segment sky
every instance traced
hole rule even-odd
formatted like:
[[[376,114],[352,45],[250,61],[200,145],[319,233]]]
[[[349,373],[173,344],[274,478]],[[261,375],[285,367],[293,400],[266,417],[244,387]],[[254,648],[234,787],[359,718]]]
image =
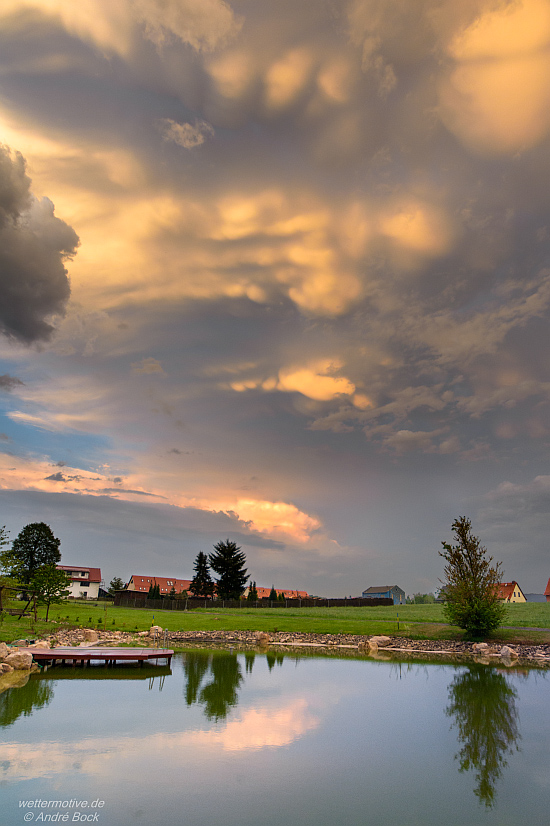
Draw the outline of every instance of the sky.
[[[550,0],[218,0],[2,0],[0,20],[0,517],[13,539],[28,522],[45,521],[61,540],[62,563],[101,567],[104,580],[140,575],[191,578],[196,555],[228,537],[243,548],[250,577],[265,587],[295,588],[326,597],[358,596],[369,586],[398,585],[408,594],[435,590],[443,573],[440,542],[452,540],[452,521],[464,514],[508,580],[517,580],[524,592],[543,593],[550,573],[549,370],[550,236]]]

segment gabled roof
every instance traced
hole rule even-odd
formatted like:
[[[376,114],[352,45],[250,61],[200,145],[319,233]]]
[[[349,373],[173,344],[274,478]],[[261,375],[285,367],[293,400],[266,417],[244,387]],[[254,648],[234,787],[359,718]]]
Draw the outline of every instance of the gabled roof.
[[[380,593],[391,592],[394,588],[403,593],[404,591],[396,585],[392,586],[384,585],[386,586],[372,586],[367,589],[362,593]]]
[[[85,572],[89,575],[85,578],[77,577],[71,577],[76,581],[84,583],[89,582],[95,582],[100,583],[102,580],[100,568],[74,565],[58,565],[55,567],[68,573],[74,571]]]
[[[161,594],[169,594],[173,587],[177,593],[190,590],[191,580],[183,579],[178,579],[174,577],[160,577],[140,576],[132,575],[128,583],[133,582],[136,592],[147,593],[151,585],[158,585]]]
[[[544,596],[550,596],[550,578],[549,578],[547,586],[545,592],[544,591]]]
[[[516,581],[511,582],[497,584],[498,594],[498,598],[502,600],[510,599],[512,595],[514,590],[516,589],[523,593],[519,587]]]

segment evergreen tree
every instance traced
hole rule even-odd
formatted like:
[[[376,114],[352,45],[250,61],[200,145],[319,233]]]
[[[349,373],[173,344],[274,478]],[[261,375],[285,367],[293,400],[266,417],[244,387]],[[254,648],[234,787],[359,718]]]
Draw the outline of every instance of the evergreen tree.
[[[251,602],[255,602],[258,601],[258,595],[256,582],[255,581],[251,583],[247,597],[247,601]]]
[[[285,596],[283,592],[280,592],[278,596],[278,601],[281,602],[286,602]]]
[[[200,551],[195,559],[194,568],[195,575],[190,585],[190,590],[194,596],[202,598],[211,598],[214,591],[214,583],[210,575],[210,571],[207,554]]]
[[[216,583],[218,598],[239,600],[245,588],[248,577],[247,571],[244,566],[246,562],[245,555],[235,543],[227,539],[226,541],[217,543],[214,547],[215,552],[209,555],[210,567],[220,576]]]
[[[169,593],[169,598],[171,599],[175,599],[176,597],[176,593],[175,588],[173,585]]]
[[[471,636],[484,636],[500,626],[505,616],[505,607],[500,600],[498,586],[502,578],[501,563],[491,565],[493,557],[486,557],[486,548],[480,545],[480,540],[471,533],[471,522],[465,517],[459,517],[452,526],[457,544],[453,546],[442,541],[444,551],[439,553],[446,561],[444,572],[446,578],[443,582],[445,597],[444,613],[449,623],[461,627]]]
[[[274,587],[273,584],[269,595],[269,600],[272,601],[277,601],[278,597],[277,592]]]
[[[59,550],[60,540],[55,537],[50,527],[46,523],[31,523],[24,527],[13,542],[11,548],[0,551],[0,564],[5,573],[18,581],[21,585],[29,586],[37,570],[45,565],[57,565],[61,559],[61,554]]]

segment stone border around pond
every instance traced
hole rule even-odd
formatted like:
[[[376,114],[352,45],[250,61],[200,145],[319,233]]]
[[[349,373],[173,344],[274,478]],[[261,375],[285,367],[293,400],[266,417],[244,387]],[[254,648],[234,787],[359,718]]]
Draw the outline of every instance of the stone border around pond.
[[[498,661],[506,665],[521,663],[550,668],[550,645],[518,645],[510,646],[495,642],[479,643],[445,640],[411,640],[407,637],[366,635],[324,634],[289,632],[225,631],[214,631],[167,632],[166,640],[170,645],[182,648],[203,646],[226,647],[242,649],[266,650],[270,647],[285,650],[323,649],[333,653],[354,651],[373,657],[383,658],[407,655],[469,659],[488,663]],[[135,644],[138,640],[142,645],[146,636],[150,640],[159,640],[164,633],[162,628],[156,626],[148,631],[136,633],[87,629],[82,628],[62,631],[34,643],[38,647],[74,646],[78,647]],[[28,641],[18,640],[16,644],[23,645]],[[0,662],[4,659],[0,654]]]

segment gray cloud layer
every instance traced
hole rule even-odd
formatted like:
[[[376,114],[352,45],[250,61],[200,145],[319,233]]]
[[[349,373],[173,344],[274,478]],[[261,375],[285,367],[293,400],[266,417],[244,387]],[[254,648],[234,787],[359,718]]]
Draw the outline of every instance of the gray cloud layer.
[[[54,330],[50,317],[63,315],[70,293],[69,281],[63,261],[75,253],[79,238],[72,228],[54,216],[54,206],[46,197],[39,201],[30,193],[30,180],[25,173],[25,162],[19,152],[12,153],[6,146],[0,146],[0,289],[2,296],[0,307],[0,331],[6,335],[27,343],[48,339]]]

